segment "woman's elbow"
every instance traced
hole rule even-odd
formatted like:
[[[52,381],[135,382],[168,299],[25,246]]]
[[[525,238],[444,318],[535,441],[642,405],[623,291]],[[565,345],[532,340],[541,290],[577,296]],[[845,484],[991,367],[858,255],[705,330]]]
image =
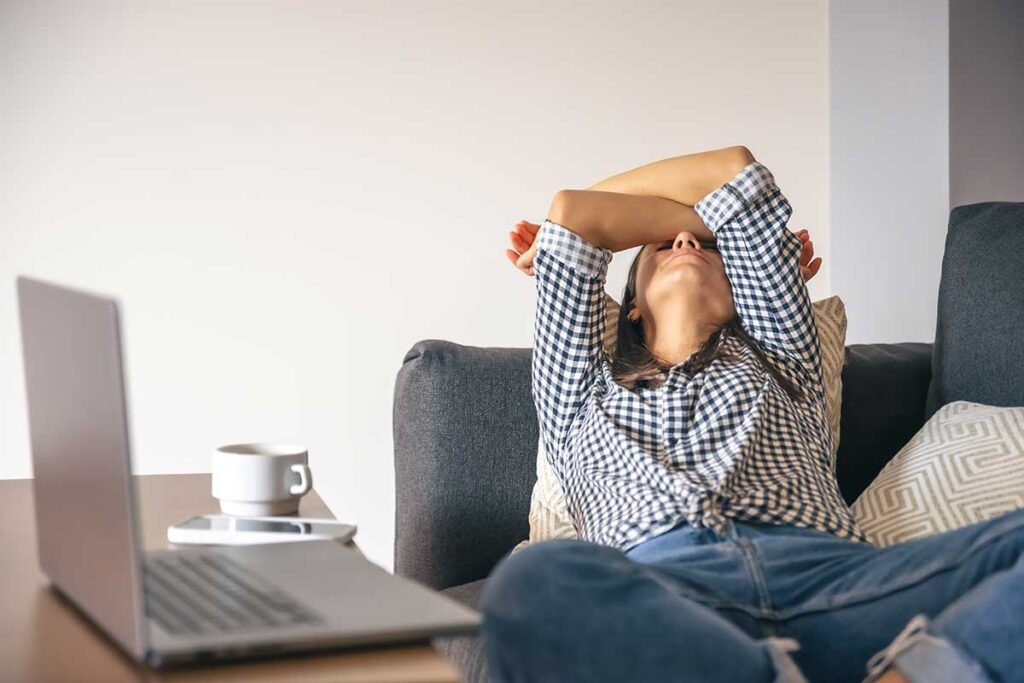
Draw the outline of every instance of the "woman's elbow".
[[[594,227],[592,202],[587,202],[585,197],[580,194],[588,191],[568,189],[562,189],[555,194],[550,205],[547,216],[548,220],[558,224],[588,240],[592,238]]]
[[[732,147],[728,148],[734,161],[741,169],[756,160],[750,149],[743,145],[737,145]]]
[[[605,242],[601,236],[603,217],[611,213],[596,195],[611,194],[597,191],[564,189],[557,192],[552,200],[547,216],[549,220],[562,226],[592,244],[604,246]]]
[[[572,196],[574,191],[570,189],[564,189],[556,192],[550,204],[547,215],[548,219],[553,222],[565,226],[570,214],[570,208],[572,205]]]

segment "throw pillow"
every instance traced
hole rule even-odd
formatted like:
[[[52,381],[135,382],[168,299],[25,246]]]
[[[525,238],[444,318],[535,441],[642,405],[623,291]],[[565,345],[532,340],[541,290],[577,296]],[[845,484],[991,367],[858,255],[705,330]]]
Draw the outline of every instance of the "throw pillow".
[[[842,392],[841,373],[844,362],[847,325],[845,306],[838,294],[812,303],[812,307],[819,338],[827,415],[833,439],[833,459],[838,449]],[[530,536],[512,549],[513,554],[532,542],[559,538],[579,538],[568,511],[564,493],[547,459],[542,440],[538,439],[538,452],[536,462],[537,480],[533,488],[529,516]],[[606,293],[606,330],[604,344],[609,353],[614,352],[620,306],[615,299]]]
[[[854,517],[872,543],[884,547],[985,521],[1024,506],[1024,407],[999,407],[961,400],[949,403],[939,409],[881,471],[851,507]]]

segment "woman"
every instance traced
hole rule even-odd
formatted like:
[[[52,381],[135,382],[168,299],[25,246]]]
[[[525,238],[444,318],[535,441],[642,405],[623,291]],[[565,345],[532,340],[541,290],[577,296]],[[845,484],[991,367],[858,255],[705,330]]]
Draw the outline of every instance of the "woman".
[[[824,402],[818,341],[805,283],[821,265],[805,232],[789,232],[790,207],[767,168],[741,146],[664,159],[612,177],[588,189],[557,192],[543,225],[517,224],[507,256],[520,270],[536,278],[538,295],[532,377],[541,437],[581,539],[539,542],[503,559],[489,577],[480,604],[489,671],[499,681],[1017,681],[1024,680],[1024,509],[972,526],[883,549],[869,544],[838,491]],[[631,265],[621,303],[615,357],[605,353],[605,276],[613,252],[643,245]]]

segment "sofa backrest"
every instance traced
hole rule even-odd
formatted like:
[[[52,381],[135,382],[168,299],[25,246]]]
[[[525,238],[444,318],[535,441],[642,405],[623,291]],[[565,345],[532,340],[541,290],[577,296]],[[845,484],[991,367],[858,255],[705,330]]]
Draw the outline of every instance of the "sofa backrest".
[[[528,512],[535,475],[538,428],[531,387],[531,349],[477,347],[430,339],[417,342],[407,353],[395,380],[393,418],[396,492],[395,572],[439,589],[485,577],[500,558],[529,534]]]
[[[527,348],[482,348],[441,340],[420,340],[408,351],[395,380],[393,414],[396,498],[395,572],[439,590],[484,578],[504,555],[529,535],[528,513],[536,471],[538,429],[531,389],[531,350]],[[836,472],[844,499],[850,504],[920,427],[930,375],[931,344],[909,343],[847,346],[843,374],[842,427]]]
[[[925,409],[925,420],[950,401],[964,400],[999,406],[1024,406],[1024,202],[984,202],[956,207],[950,213],[940,283],[931,377]]]

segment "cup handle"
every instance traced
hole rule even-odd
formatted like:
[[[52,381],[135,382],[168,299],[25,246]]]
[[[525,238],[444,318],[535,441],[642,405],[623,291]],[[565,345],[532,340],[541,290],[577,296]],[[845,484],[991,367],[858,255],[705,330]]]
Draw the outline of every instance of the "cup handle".
[[[312,479],[311,472],[306,464],[296,463],[291,466],[290,470],[299,474],[300,478],[300,482],[291,486],[289,491],[293,495],[303,496],[310,491],[312,487]]]

